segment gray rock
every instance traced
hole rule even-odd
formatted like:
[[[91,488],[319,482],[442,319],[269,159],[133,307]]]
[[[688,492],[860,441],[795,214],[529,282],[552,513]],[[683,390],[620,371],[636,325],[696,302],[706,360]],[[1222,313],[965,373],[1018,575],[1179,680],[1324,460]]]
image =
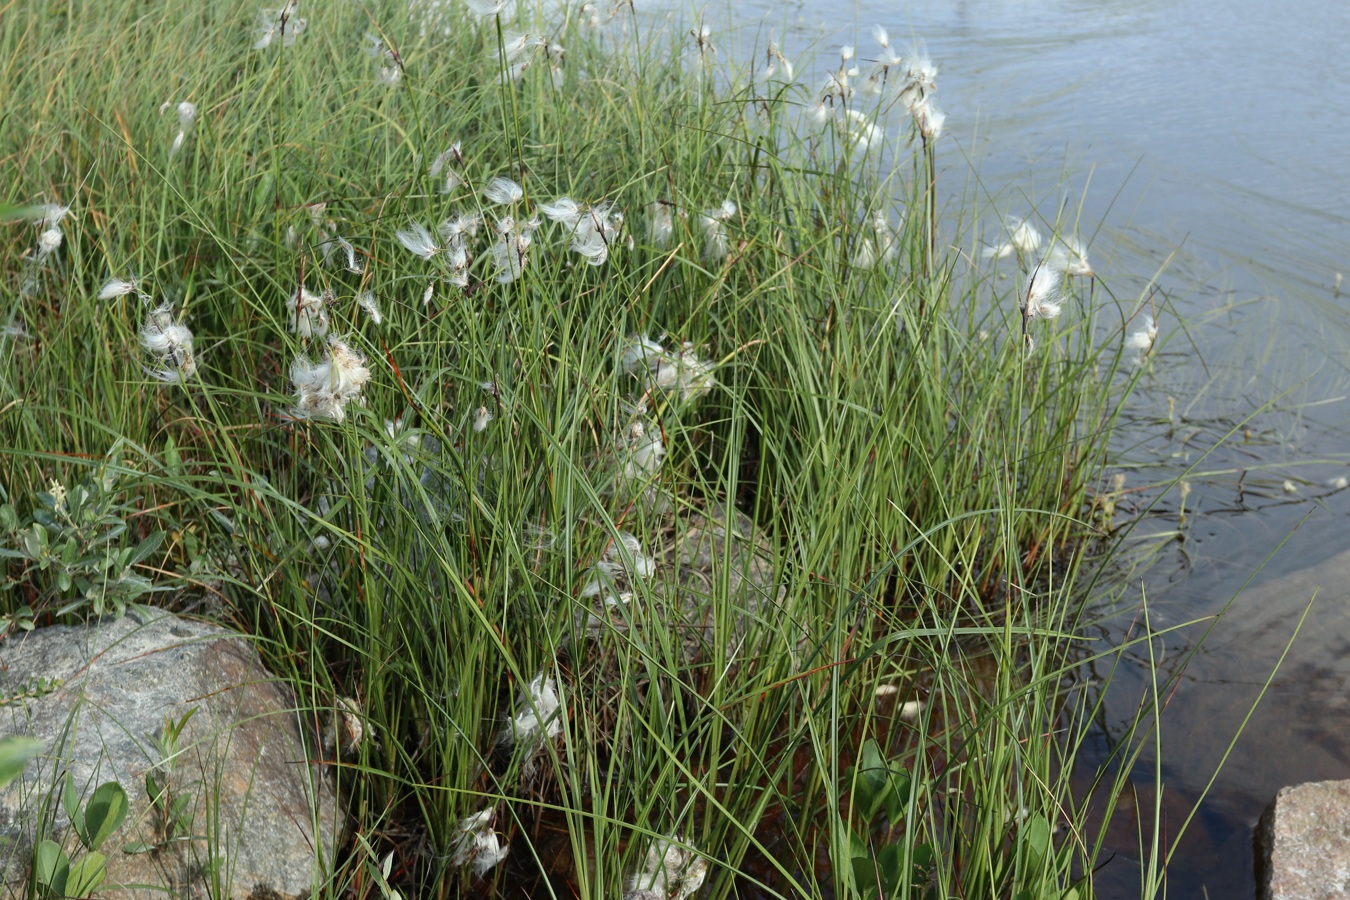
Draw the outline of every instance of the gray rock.
[[[722,581],[735,612],[732,634],[727,635],[722,650],[727,662],[736,659],[743,651],[750,635],[769,618],[776,617],[784,592],[783,585],[775,581],[772,563],[772,550],[748,517],[734,508],[729,510],[719,504],[710,504],[703,513],[688,512],[678,517],[673,544],[663,556],[676,566],[680,615],[683,624],[686,658],[691,661],[703,657],[702,646],[711,641],[713,630],[711,599],[722,589]]]
[[[1282,788],[1262,817],[1257,834],[1258,865],[1261,870],[1258,882],[1258,897],[1262,900],[1331,900],[1350,897],[1350,781],[1325,781]]]
[[[114,885],[134,885],[113,895],[137,900],[206,896],[212,861],[229,897],[274,900],[308,897],[314,882],[332,867],[341,822],[333,789],[309,761],[293,692],[263,669],[256,651],[244,638],[223,628],[136,606],[118,621],[107,617],[82,627],[50,627],[10,639],[0,646],[0,734],[29,734],[47,743],[47,751],[28,766],[25,775],[0,793],[0,878],[8,895],[23,894],[37,839],[50,836],[74,855],[79,844],[59,801],[61,778],[69,771],[77,793],[85,797],[106,780],[120,781],[131,803],[127,821],[102,847],[109,860],[104,892]],[[168,776],[170,796],[187,796],[193,823],[187,837],[165,844],[164,816],[148,802],[146,773],[167,771],[154,739],[168,719],[178,721],[191,710]],[[128,854],[123,848],[135,842],[159,846],[151,852]]]

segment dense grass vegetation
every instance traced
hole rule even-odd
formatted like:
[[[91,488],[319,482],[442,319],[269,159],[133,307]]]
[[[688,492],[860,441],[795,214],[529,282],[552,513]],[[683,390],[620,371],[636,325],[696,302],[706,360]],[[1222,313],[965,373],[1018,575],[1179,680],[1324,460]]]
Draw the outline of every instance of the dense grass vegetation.
[[[81,583],[34,555],[11,561],[5,602],[43,622],[80,598],[166,602],[239,626],[297,688],[303,715],[320,732],[338,707],[364,731],[333,766],[354,834],[332,871],[315,872],[322,896],[380,896],[382,859],[403,896],[710,896],[1088,896],[1096,839],[1068,785],[1068,762],[1089,725],[1095,693],[1076,684],[1079,583],[1109,431],[1129,382],[1123,309],[1080,269],[1065,222],[1039,246],[1023,231],[1002,261],[981,261],[974,239],[938,228],[942,144],[932,68],[885,45],[847,55],[823,92],[763,45],[744,69],[718,33],[648,22],[626,5],[478,13],[458,3],[314,3],[259,19],[251,5],[186,2],[56,4],[19,0],[0,19],[7,99],[0,123],[5,199],[24,205],[4,228],[0,358],[0,499],[12,507],[11,547],[35,509],[58,518],[82,482],[126,532],[98,547],[129,548],[162,531],[134,566],[90,564]]]

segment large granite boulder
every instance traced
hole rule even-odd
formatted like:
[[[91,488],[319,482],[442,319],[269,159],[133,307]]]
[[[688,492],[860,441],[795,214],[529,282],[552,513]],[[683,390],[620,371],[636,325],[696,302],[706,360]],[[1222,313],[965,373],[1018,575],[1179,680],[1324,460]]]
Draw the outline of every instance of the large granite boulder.
[[[1282,788],[1263,816],[1257,831],[1258,897],[1262,900],[1333,900],[1350,897],[1350,781],[1325,781]]]
[[[227,897],[260,900],[307,897],[316,881],[331,869],[342,825],[334,793],[301,736],[315,730],[299,713],[293,692],[263,669],[256,650],[245,638],[220,627],[137,606],[120,619],[104,618],[79,627],[50,627],[10,638],[0,646],[0,735],[33,735],[47,748],[0,796],[0,877],[7,895],[23,895],[37,840],[52,837],[76,859],[81,851],[60,799],[67,772],[76,793],[87,798],[102,782],[119,781],[131,802],[127,820],[101,848],[108,857],[105,885],[98,894],[132,900],[206,896],[210,880],[229,887]],[[166,722],[181,723],[189,711],[172,760],[163,758]],[[169,786],[159,805],[149,802],[146,774]],[[178,828],[166,824],[167,801],[183,798]]]

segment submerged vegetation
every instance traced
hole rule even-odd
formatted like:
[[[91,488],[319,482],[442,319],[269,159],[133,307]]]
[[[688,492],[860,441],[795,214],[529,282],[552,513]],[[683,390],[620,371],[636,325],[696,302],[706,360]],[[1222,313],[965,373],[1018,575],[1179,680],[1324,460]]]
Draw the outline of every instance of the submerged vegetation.
[[[1106,441],[1139,360],[1158,338],[1145,298],[1119,305],[1093,273],[1071,222],[1009,223],[984,260],[973,235],[943,233],[937,66],[874,29],[874,48],[844,48],[822,85],[805,84],[772,38],[743,68],[710,24],[669,29],[629,6],[590,2],[541,10],[486,0],[307,4],[271,9],[160,0],[145,4],[37,5],[0,19],[9,95],[0,130],[11,212],[4,231],[0,361],[0,468],[10,627],[148,596],[241,627],[297,690],[302,719],[329,738],[352,837],[333,871],[314,872],[321,896],[1059,896],[1089,896],[1098,845],[1068,765],[1088,729],[1097,695],[1078,681],[1080,573],[1100,532]],[[71,567],[34,529],[93,552],[78,581],[51,575]],[[97,498],[104,529],[77,527],[71,495]]]

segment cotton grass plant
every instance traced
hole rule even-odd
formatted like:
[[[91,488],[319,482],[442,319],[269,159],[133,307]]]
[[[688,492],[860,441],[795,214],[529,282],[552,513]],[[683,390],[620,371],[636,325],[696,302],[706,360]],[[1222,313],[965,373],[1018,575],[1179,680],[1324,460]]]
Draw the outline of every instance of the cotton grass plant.
[[[1062,893],[1095,862],[1066,773],[1093,711],[1091,695],[1067,692],[1077,671],[1075,582],[1090,533],[1083,523],[1121,395],[1122,328],[1104,321],[1078,276],[1052,299],[1037,284],[1004,291],[941,234],[936,203],[942,126],[934,64],[890,46],[846,50],[823,86],[803,83],[776,42],[742,69],[712,22],[666,30],[624,3],[535,8],[487,1],[251,6],[160,1],[65,16],[36,5],[0,23],[0,49],[17,61],[0,134],[9,198],[48,206],[31,223],[5,227],[5,314],[25,335],[0,345],[0,482],[10,503],[87,467],[117,441],[141,522],[171,534],[146,571],[192,585],[183,603],[242,627],[295,685],[316,733],[359,707],[363,738],[329,761],[358,838],[336,872],[315,872],[321,895],[669,897],[868,895],[854,860],[898,846],[910,866],[931,852],[901,895]],[[912,776],[901,818],[872,826],[854,808],[858,750],[869,737]],[[157,111],[167,102],[182,126],[174,138]]]

